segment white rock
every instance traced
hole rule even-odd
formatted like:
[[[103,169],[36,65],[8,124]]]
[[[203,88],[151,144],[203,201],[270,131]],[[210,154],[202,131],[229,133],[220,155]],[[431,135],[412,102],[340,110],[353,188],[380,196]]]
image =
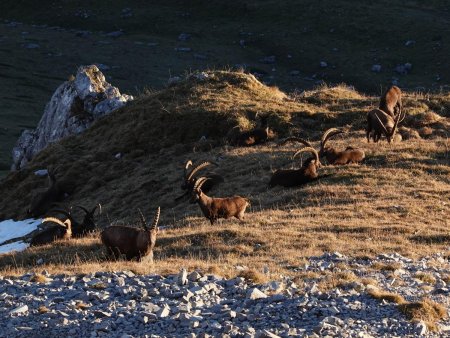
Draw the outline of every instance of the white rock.
[[[187,274],[187,270],[184,268],[182,268],[179,273],[177,277],[177,284],[183,286],[181,285],[186,285],[188,283]]]
[[[252,288],[247,291],[247,298],[254,300],[258,299],[267,298],[267,295],[258,289],[256,288]]]
[[[28,306],[26,305],[22,305],[18,306],[9,312],[10,316],[12,314],[19,314],[24,313],[28,311]]]

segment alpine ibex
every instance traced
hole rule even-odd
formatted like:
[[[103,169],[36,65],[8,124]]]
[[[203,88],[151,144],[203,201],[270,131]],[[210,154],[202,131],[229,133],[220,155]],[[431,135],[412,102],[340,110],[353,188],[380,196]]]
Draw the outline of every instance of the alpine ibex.
[[[391,86],[391,87],[387,89],[385,93],[381,96],[380,101],[379,109],[383,111],[394,119],[395,119],[397,115],[402,114],[402,110],[401,91],[399,87],[395,86]],[[404,116],[399,119],[403,120]]]
[[[371,137],[376,144],[384,133],[388,142],[391,143],[394,139],[397,126],[401,117],[401,114],[398,114],[394,120],[390,115],[379,109],[374,109],[368,113],[367,118],[367,126],[366,133],[367,141],[370,142]]]
[[[324,156],[329,164],[334,165],[344,165],[352,163],[359,163],[363,161],[365,157],[365,152],[361,149],[355,148],[348,146],[344,151],[339,151],[332,147],[326,146],[326,142],[332,137],[339,134],[344,132],[336,128],[329,128],[323,135],[321,141],[321,147],[319,152],[319,156]]]
[[[207,181],[207,177],[200,177],[196,182],[194,186],[191,199],[191,203],[198,203],[205,217],[210,220],[212,226],[216,220],[220,218],[229,219],[227,218],[235,217],[240,220],[244,220],[244,214],[247,207],[250,204],[248,200],[240,196],[236,196],[225,198],[215,198],[207,196],[201,189],[203,184]]]
[[[268,119],[268,116],[260,116],[260,127],[247,131],[240,132],[232,137],[229,137],[230,144],[237,146],[250,146],[259,144],[267,142],[269,138],[270,132],[267,119]],[[236,128],[238,127],[233,127]]]
[[[147,259],[153,262],[153,251],[156,241],[158,231],[157,227],[160,215],[160,207],[158,207],[152,224],[149,227],[141,212],[141,220],[143,229],[127,226],[110,226],[101,232],[101,241],[106,246],[108,254],[110,254],[117,258],[124,254],[127,260],[131,260],[136,259],[140,261]]]
[[[296,186],[311,182],[317,179],[318,175],[317,170],[321,165],[317,151],[312,147],[306,147],[294,153],[293,159],[299,154],[305,152],[312,152],[314,156],[309,158],[305,161],[300,169],[280,169],[274,172],[270,180],[269,185],[271,187],[278,185],[285,187],[289,187]]]
[[[352,163],[359,163],[363,161],[365,157],[365,152],[361,149],[355,148],[348,146],[345,150],[341,151],[336,150],[334,147],[326,146],[327,141],[332,137],[345,132],[336,128],[329,128],[323,135],[321,139],[319,154],[319,158],[320,157],[324,156],[329,164],[334,165],[344,165]],[[303,144],[308,147],[312,147],[311,143],[303,139],[296,137],[289,137],[278,145],[282,145],[290,141],[297,141]]]
[[[72,237],[82,237],[95,230],[96,226],[94,216],[98,207],[101,214],[101,205],[97,204],[94,208],[89,211],[85,207],[81,206],[74,206],[77,208],[81,209],[85,214],[83,219],[81,223],[77,222],[74,218],[72,214],[72,207],[69,212],[65,210],[58,209],[52,210],[55,212],[61,213],[70,219],[72,224]]]
[[[183,182],[181,188],[186,191],[181,195],[174,199],[177,201],[191,193],[197,178],[196,175],[199,171],[205,168],[210,165],[218,166],[216,163],[208,161],[195,166],[189,173],[189,169],[193,164],[191,160],[188,160],[185,165],[183,176]],[[209,192],[213,187],[224,181],[223,177],[217,174],[213,173],[208,174],[203,176],[208,178],[203,187],[204,192]]]
[[[56,179],[56,173],[58,168],[54,169],[47,168],[48,175],[49,181],[49,186],[47,190],[41,193],[34,197],[28,210],[28,214],[34,217],[40,216],[46,213],[50,208],[52,204],[56,202],[61,200],[64,196],[64,192],[60,185]]]
[[[30,246],[34,246],[47,244],[53,242],[58,239],[67,239],[71,238],[72,234],[71,227],[71,222],[69,218],[64,221],[62,221],[57,218],[53,217],[47,217],[42,220],[42,223],[46,223],[48,222],[55,223],[55,225],[48,228],[37,234],[32,238],[30,242]]]

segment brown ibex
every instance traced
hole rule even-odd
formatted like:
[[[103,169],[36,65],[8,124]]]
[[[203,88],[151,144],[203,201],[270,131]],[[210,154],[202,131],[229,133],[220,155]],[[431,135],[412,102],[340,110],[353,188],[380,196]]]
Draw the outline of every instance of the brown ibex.
[[[195,166],[189,173],[189,169],[193,164],[191,160],[188,160],[185,165],[183,176],[183,182],[181,188],[186,191],[181,195],[175,198],[176,202],[177,201],[191,193],[197,178],[196,175],[199,171],[205,168],[210,165],[218,166],[216,163],[208,161]],[[205,183],[203,187],[203,191],[208,192],[215,186],[224,181],[223,177],[217,174],[213,173],[209,173],[203,176],[209,179]]]
[[[387,89],[385,93],[381,96],[380,101],[379,109],[383,111],[394,119],[395,119],[397,115],[402,114],[402,105],[401,96],[402,94],[400,88],[396,86],[392,86]],[[399,120],[403,120],[404,116],[403,117]]]
[[[158,230],[157,226],[160,214],[160,207],[158,207],[152,224],[148,226],[141,212],[141,220],[143,229],[127,226],[110,226],[101,232],[101,241],[107,247],[107,252],[117,258],[124,254],[127,260],[131,260],[136,259],[140,261],[145,259],[153,262],[153,251],[156,241]]]
[[[42,223],[46,223],[49,222],[57,224],[48,228],[37,234],[32,238],[30,242],[30,246],[34,246],[47,244],[55,241],[58,239],[67,239],[71,238],[72,234],[71,227],[71,222],[69,218],[64,221],[62,221],[57,218],[53,217],[47,217],[42,220]]]
[[[366,133],[367,141],[370,142],[371,137],[376,144],[384,133],[388,142],[391,143],[394,139],[397,126],[401,117],[401,114],[398,114],[394,120],[391,116],[387,114],[383,111],[379,109],[374,109],[368,113],[367,118],[367,126]]]
[[[192,192],[191,203],[198,203],[205,217],[210,220],[212,226],[216,220],[220,218],[229,219],[227,218],[235,217],[240,220],[244,220],[244,214],[247,207],[250,203],[247,199],[239,196],[235,196],[226,198],[215,198],[207,196],[201,189],[203,184],[207,181],[207,177],[200,177],[195,184]]]
[[[97,204],[94,208],[89,211],[85,207],[81,206],[74,206],[77,208],[81,209],[85,214],[81,223],[77,222],[74,218],[72,214],[72,208],[68,211],[60,209],[52,210],[55,212],[61,213],[70,219],[72,224],[72,237],[82,237],[94,231],[96,227],[94,216],[98,207],[101,214],[101,205]]]
[[[341,151],[336,150],[334,147],[326,146],[327,141],[334,136],[340,134],[345,133],[337,128],[329,128],[323,135],[321,139],[319,154],[319,158],[320,157],[324,156],[329,164],[334,165],[344,165],[352,163],[359,163],[363,161],[365,157],[365,152],[361,149],[355,148],[348,146],[345,150]],[[311,143],[303,139],[296,137],[289,137],[278,145],[282,145],[290,141],[297,141],[307,146],[308,147],[312,147]]]
[[[267,142],[269,138],[270,132],[267,121],[268,117],[266,116],[260,116],[260,127],[252,129],[253,130],[239,132],[238,134],[233,137],[229,137],[230,144],[237,146],[249,146],[256,145]],[[233,127],[236,128],[238,127]]]
[[[54,169],[47,168],[48,175],[49,181],[49,186],[47,190],[35,196],[31,202],[30,208],[28,210],[28,214],[34,217],[40,216],[46,213],[50,208],[52,204],[63,199],[65,193],[56,179],[56,173],[58,168]]]
[[[274,172],[270,180],[269,185],[271,187],[278,185],[285,187],[290,187],[297,186],[311,182],[317,179],[318,175],[317,170],[321,165],[317,151],[312,147],[305,147],[294,154],[293,159],[299,154],[305,152],[312,152],[314,156],[309,158],[305,161],[300,169],[280,169]]]

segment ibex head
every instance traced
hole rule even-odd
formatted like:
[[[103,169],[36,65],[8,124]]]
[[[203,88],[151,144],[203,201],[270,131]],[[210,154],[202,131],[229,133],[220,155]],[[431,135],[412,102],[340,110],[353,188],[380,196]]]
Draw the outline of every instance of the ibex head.
[[[201,190],[202,185],[209,179],[205,177],[199,177],[195,182],[194,187],[193,187],[191,196],[190,203],[196,203],[201,197],[203,193]]]
[[[377,114],[375,114],[376,117],[379,123],[385,134],[388,143],[391,143],[394,139],[396,130],[399,122],[402,117],[402,114],[398,113],[394,121],[394,124],[391,130],[388,130],[385,125],[381,120]]]
[[[147,231],[158,232],[158,228],[157,226],[159,221],[160,215],[160,207],[158,207],[155,214],[152,224],[149,226],[146,221],[144,216],[140,209],[139,210],[142,227]]]
[[[343,133],[343,131],[342,131],[337,128],[330,128],[324,133],[321,139],[321,145],[319,153],[319,155],[323,155],[327,148],[326,147],[326,142],[332,137],[339,134]]]
[[[316,150],[312,147],[306,147],[299,150],[293,155],[293,159],[295,159],[296,156],[304,152],[309,152],[313,153],[314,157],[311,161],[313,161],[316,168],[320,167],[322,165],[319,158],[319,155]],[[306,162],[305,163],[306,165]]]

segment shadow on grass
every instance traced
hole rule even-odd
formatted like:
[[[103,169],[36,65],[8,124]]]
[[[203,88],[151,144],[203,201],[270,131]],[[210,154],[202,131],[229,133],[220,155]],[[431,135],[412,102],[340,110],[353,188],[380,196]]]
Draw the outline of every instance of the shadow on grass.
[[[408,239],[411,241],[422,244],[449,244],[450,242],[450,235],[415,235],[417,236],[412,236]]]

